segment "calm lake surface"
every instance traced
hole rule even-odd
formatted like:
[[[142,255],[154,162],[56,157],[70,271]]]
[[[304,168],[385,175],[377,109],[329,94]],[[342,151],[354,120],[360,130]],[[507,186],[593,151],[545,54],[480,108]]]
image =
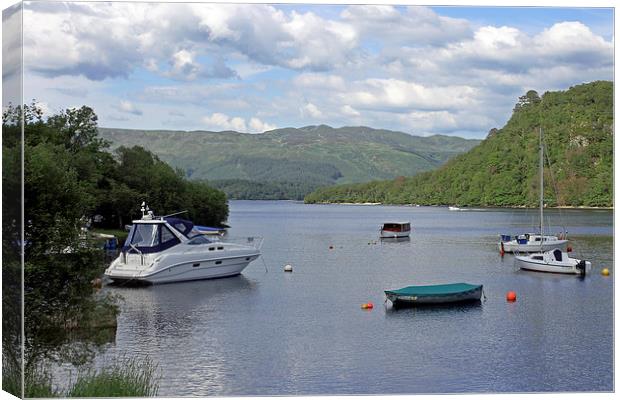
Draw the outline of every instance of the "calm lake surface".
[[[592,260],[593,272],[585,278],[514,270],[513,255],[499,256],[497,246],[498,234],[534,231],[536,211],[498,209],[454,211],[439,207],[312,205],[283,201],[231,201],[229,236],[263,236],[262,259],[255,261],[238,277],[137,288],[106,288],[124,298],[115,342],[106,346],[97,363],[126,355],[151,357],[161,368],[160,396],[200,396],[447,393],[482,392],[609,391],[613,389],[613,213],[609,211],[562,210],[575,256]],[[482,283],[487,299],[479,305],[447,308],[393,309],[382,291],[417,284],[435,284],[452,282]],[[377,238],[380,223],[391,220],[411,220],[413,230],[409,242],[382,242]],[[512,289],[519,296],[516,303],[506,303],[505,294]],[[544,215],[559,224],[560,212],[552,209]],[[374,302],[374,310],[360,310],[361,303]],[[611,277],[602,277],[601,268],[610,268]],[[293,273],[282,272],[286,263],[294,267]],[[560,226],[551,226],[551,233],[560,232]]]

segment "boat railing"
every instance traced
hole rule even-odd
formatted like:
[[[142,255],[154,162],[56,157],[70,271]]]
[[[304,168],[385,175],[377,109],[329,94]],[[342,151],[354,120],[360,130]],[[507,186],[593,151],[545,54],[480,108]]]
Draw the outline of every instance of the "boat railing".
[[[132,251],[130,250],[135,250],[140,256],[141,265],[144,265],[144,256],[142,252],[133,244],[130,244],[130,249],[123,253],[124,257],[125,264],[127,263],[126,254],[130,252]]]
[[[253,247],[258,250],[260,250],[264,242],[264,238],[260,236],[249,236],[245,237],[228,236],[224,237],[219,237],[217,238],[209,237],[210,240],[214,241],[231,243],[244,245]]]

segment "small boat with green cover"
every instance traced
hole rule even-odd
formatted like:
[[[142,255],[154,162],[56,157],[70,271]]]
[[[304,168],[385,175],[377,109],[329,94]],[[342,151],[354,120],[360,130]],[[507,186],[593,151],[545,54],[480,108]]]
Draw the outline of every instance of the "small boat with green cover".
[[[386,296],[393,304],[393,306],[403,306],[422,305],[439,304],[480,301],[482,294],[483,285],[474,285],[466,283],[453,283],[449,284],[420,286],[410,286],[394,290],[388,290],[384,291]]]

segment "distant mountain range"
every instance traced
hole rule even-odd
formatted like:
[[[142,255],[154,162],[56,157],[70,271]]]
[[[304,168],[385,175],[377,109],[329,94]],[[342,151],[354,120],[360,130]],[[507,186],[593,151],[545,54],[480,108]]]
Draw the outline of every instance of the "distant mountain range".
[[[277,198],[300,199],[318,187],[329,185],[360,182],[414,175],[421,172],[435,169],[451,158],[476,146],[480,141],[440,135],[425,137],[415,136],[400,132],[362,127],[333,128],[325,125],[301,127],[278,129],[258,134],[250,134],[231,131],[220,132],[198,131],[142,130],[99,128],[99,135],[112,143],[112,147],[140,145],[156,154],[159,158],[175,167],[182,169],[189,178],[208,181],[228,194],[230,198],[271,199]]]
[[[438,169],[411,177],[365,183],[334,186],[320,189],[305,198],[306,202],[376,202],[394,204],[413,204],[489,206],[534,206],[538,198],[538,155],[539,129],[543,129],[547,149],[545,201],[548,205],[604,207],[613,207],[613,109],[613,82],[598,81],[573,87],[565,91],[546,92],[541,97],[533,89],[520,97],[507,124],[502,129],[492,129],[486,139],[466,153],[453,158]]]

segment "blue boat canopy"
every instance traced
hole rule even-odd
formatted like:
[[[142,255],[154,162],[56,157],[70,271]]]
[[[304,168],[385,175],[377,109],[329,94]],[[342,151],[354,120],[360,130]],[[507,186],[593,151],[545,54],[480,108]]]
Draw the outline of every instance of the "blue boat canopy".
[[[158,223],[141,223],[132,225],[132,227],[122,249],[123,252],[127,252],[136,251],[143,254],[160,252],[181,243],[178,237],[164,224],[160,222]]]
[[[200,231],[211,232],[218,232],[222,229],[219,228],[203,226],[195,225],[195,228]]]

